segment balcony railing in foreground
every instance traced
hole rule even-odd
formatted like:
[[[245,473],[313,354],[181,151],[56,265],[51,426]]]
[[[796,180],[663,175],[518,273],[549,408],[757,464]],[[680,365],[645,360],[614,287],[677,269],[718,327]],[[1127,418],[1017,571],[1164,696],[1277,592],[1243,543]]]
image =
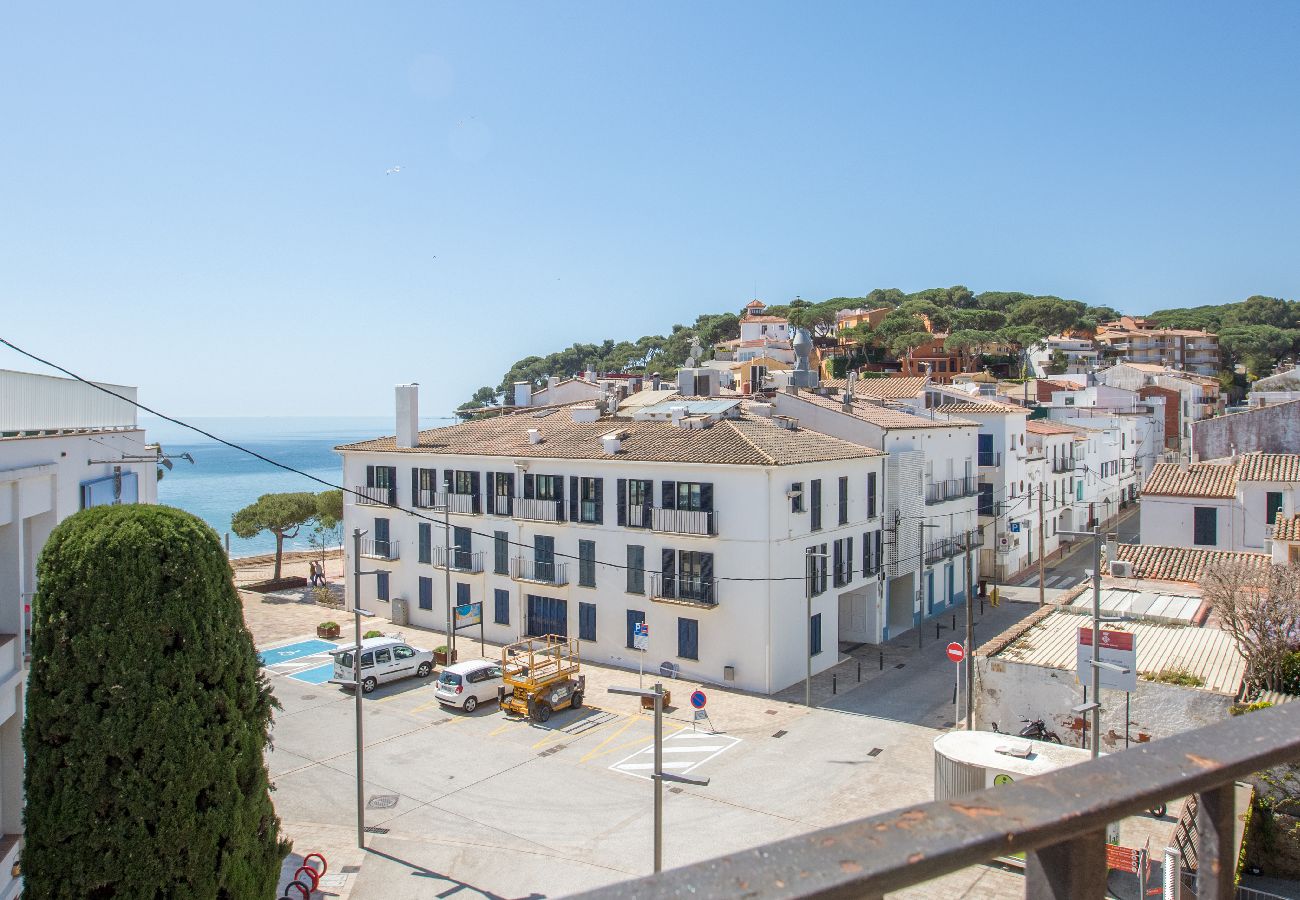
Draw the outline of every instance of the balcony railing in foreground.
[[[1013,853],[1026,852],[1025,896],[1034,900],[1099,900],[1107,894],[1106,825],[1182,796],[1197,795],[1197,900],[1227,900],[1235,895],[1234,781],[1277,764],[1300,760],[1300,702],[1270,708],[1019,782],[862,819],[578,895],[586,900],[653,897],[726,898],[875,898]]]

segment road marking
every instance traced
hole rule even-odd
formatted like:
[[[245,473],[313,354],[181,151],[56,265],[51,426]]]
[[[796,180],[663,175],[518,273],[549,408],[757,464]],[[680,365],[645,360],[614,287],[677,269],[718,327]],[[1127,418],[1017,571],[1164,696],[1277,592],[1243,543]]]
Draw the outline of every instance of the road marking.
[[[421,712],[438,707],[441,705],[440,701],[435,698],[408,711],[413,714]]]
[[[516,721],[508,720],[506,722],[497,728],[490,732],[489,737],[495,736],[500,734],[511,728],[513,726],[520,723]]]
[[[663,762],[663,768],[675,770],[684,774],[690,772],[740,743],[742,739],[721,735],[701,735],[697,733],[675,733],[664,740],[663,754],[674,754],[674,758]],[[653,761],[645,762],[647,756],[653,757],[654,749],[653,745],[644,747],[610,766],[611,770],[620,771],[638,778],[649,778],[644,772],[652,771],[654,767]],[[699,738],[709,738],[713,743],[698,743]],[[688,753],[688,758],[681,758]]]
[[[615,739],[630,727],[636,724],[640,720],[634,717],[628,717],[627,721],[593,748],[578,761],[584,763],[601,755],[621,748],[615,747],[607,751],[601,751],[605,746]]]

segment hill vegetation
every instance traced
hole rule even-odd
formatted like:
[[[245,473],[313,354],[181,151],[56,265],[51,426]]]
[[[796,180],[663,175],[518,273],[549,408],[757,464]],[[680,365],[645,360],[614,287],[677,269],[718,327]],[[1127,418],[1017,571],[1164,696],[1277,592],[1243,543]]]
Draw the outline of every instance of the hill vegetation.
[[[891,308],[876,328],[862,325],[840,333],[861,346],[861,353],[850,364],[901,356],[921,346],[931,337],[925,321],[937,332],[947,332],[945,347],[963,355],[980,356],[995,350],[1018,352],[1053,334],[1070,331],[1089,333],[1102,323],[1119,317],[1115,309],[1051,295],[990,291],[976,294],[963,285],[906,293],[898,289],[876,289],[863,296],[830,298],[816,303],[798,298],[790,303],[768,306],[766,312],[786,317],[818,338],[829,336],[840,310]],[[520,359],[506,372],[496,387],[483,386],[457,412],[500,404],[517,381],[527,381],[540,388],[548,376],[573,377],[591,368],[602,373],[656,373],[671,377],[685,362],[696,337],[710,359],[716,343],[737,337],[744,310],[700,315],[692,325],[675,324],[668,335],[646,335],[633,342],[608,339],[599,344],[577,343],[559,352]],[[1245,301],[1193,308],[1160,310],[1149,316],[1165,327],[1206,329],[1218,332],[1225,362],[1222,379],[1226,385],[1243,381],[1233,370],[1240,363],[1253,378],[1270,373],[1282,359],[1300,354],[1300,303],[1254,295]]]

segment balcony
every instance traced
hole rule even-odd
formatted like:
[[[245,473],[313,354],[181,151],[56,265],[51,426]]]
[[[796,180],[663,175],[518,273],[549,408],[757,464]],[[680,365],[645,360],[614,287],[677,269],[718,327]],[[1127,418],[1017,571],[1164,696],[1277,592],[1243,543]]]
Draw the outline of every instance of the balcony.
[[[1062,458],[1053,458],[1052,463],[1052,472],[1056,474],[1065,473],[1073,471],[1075,466],[1075,461],[1073,457],[1066,457]]]
[[[951,479],[931,483],[926,490],[926,504],[930,505],[956,499],[973,496],[978,493],[978,476],[968,476],[963,478]]]
[[[452,513],[461,514],[477,514],[479,511],[478,496],[474,494],[464,494],[444,492],[436,492],[434,496],[434,507],[440,510],[445,509]]]
[[[399,542],[395,540],[381,540],[370,538],[362,538],[361,543],[361,556],[363,557],[386,560],[399,560]]]
[[[448,568],[448,560],[450,556],[450,569],[457,572],[470,573],[481,573],[484,569],[484,555],[482,551],[473,552],[459,548],[434,547],[432,554],[432,565],[436,568]]]
[[[1025,897],[1098,899],[1107,895],[1106,825],[1176,798],[1195,795],[1196,897],[1230,898],[1236,894],[1237,846],[1234,836],[1234,781],[1283,763],[1300,760],[1300,703],[1289,703],[1128,749],[1029,779],[851,821],[577,895],[578,900],[617,900],[658,896],[727,897],[748,894],[785,898],[840,897],[879,898],[997,858],[1025,852]]]
[[[567,562],[541,561],[524,557],[513,557],[511,564],[511,577],[515,580],[558,586],[568,585]]]
[[[708,536],[716,536],[716,512],[711,510],[684,510],[645,506],[634,506],[627,509],[627,527],[648,528],[657,532],[685,535]]]
[[[1003,456],[1002,451],[978,451],[977,465],[981,468],[995,468],[1001,466]]]
[[[561,501],[549,499],[515,498],[513,504],[513,518],[533,521],[554,522],[563,521]]]
[[[396,490],[386,487],[378,487],[356,486],[353,490],[353,494],[358,504],[378,506],[396,506]]]
[[[717,604],[716,581],[712,578],[692,577],[676,575],[665,575],[660,572],[651,572],[650,594],[652,601],[667,602],[713,609]]]
[[[496,495],[487,497],[488,507],[488,512],[493,515],[505,517],[510,517],[514,516],[514,506],[516,498],[506,495]]]

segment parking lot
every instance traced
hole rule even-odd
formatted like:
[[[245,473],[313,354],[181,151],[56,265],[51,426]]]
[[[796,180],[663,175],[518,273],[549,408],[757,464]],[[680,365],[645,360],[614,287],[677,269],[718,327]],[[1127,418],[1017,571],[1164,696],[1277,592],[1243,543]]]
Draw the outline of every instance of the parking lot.
[[[365,898],[423,898],[455,891],[458,897],[554,897],[652,870],[652,716],[639,710],[637,699],[608,694],[609,685],[637,686],[638,672],[583,665],[588,681],[585,707],[558,712],[546,724],[506,719],[491,702],[470,714],[442,709],[433,696],[433,678],[382,685],[364,699],[366,794],[369,853],[355,851],[354,703],[351,694],[329,683],[314,683],[329,657],[317,655],[323,648],[306,637],[263,651],[279,702],[270,761],[277,808],[299,853],[325,849],[335,872],[347,876],[325,896]],[[686,697],[697,684],[666,682],[674,701],[665,724],[665,768],[711,781],[707,787],[677,786],[666,792],[664,857],[667,868],[931,798],[933,728],[830,709],[807,710],[789,702],[707,688],[709,720],[696,724]],[[994,868],[975,868],[944,880],[943,893],[960,897],[1007,897],[1023,887],[1017,876]],[[928,887],[903,896],[934,896]]]

